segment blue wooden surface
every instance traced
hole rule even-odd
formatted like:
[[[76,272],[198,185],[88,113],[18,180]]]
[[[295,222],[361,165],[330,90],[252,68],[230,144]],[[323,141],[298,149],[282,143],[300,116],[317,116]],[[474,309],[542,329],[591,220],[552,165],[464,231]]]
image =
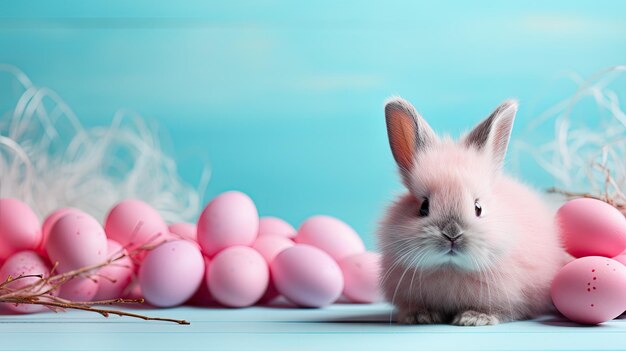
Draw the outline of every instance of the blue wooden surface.
[[[184,326],[161,322],[149,322],[127,318],[113,317],[106,319],[98,315],[83,312],[53,313],[26,315],[0,316],[0,350],[108,350],[112,349],[149,350],[378,350],[580,350],[604,349],[613,350],[626,350],[626,319],[612,321],[599,326],[589,327],[579,326],[554,316],[547,316],[536,320],[481,327],[461,327],[444,325],[406,326],[389,323],[390,307],[384,304],[370,305],[336,305],[320,309],[263,308],[231,309],[184,307],[158,310],[141,310],[142,313],[158,316],[187,319],[192,325]]]

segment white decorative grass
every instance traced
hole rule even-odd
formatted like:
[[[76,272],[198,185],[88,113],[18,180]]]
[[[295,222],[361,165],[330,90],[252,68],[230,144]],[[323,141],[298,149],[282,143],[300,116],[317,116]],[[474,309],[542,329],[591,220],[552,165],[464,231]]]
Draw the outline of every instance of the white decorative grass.
[[[193,221],[200,209],[202,191],[208,180],[208,171],[205,171],[198,190],[187,184],[179,177],[175,161],[162,151],[155,128],[148,128],[141,117],[125,111],[117,112],[110,126],[85,128],[67,104],[52,90],[34,85],[24,73],[12,66],[0,64],[0,197],[16,197],[28,203],[41,218],[55,209],[68,206],[79,208],[102,220],[110,208],[120,200],[130,198],[140,199],[155,207],[168,222]]]

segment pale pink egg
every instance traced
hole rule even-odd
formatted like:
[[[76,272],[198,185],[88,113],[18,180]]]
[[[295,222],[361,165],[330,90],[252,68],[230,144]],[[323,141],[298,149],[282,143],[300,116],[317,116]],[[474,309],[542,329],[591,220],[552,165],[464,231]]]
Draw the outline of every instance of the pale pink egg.
[[[327,253],[338,262],[344,258],[355,254],[365,252],[365,247],[363,242],[359,236],[350,226],[336,218],[322,215],[309,217],[299,228],[295,241],[299,243],[311,245],[321,249]]]
[[[166,224],[158,212],[149,205],[141,201],[133,199],[129,199],[120,202],[111,209],[105,221],[105,230],[108,237],[116,241],[131,251],[144,245],[152,246],[157,244],[169,235],[169,230]]]
[[[295,245],[293,241],[284,236],[274,235],[267,235],[263,236],[259,236],[255,241],[252,247],[263,256],[269,266],[276,256],[285,249],[286,249]],[[278,290],[274,286],[273,280],[270,273],[270,278],[267,290],[260,300],[261,303],[266,303],[271,301],[279,296]]]
[[[201,283],[204,273],[205,263],[197,245],[187,240],[178,240],[164,243],[148,252],[139,270],[139,280],[144,297],[151,305],[162,307],[169,307],[179,305],[188,300],[196,291]]]
[[[382,300],[382,294],[380,290],[378,282],[381,269],[380,262],[380,254],[372,252],[365,252],[344,258],[339,264],[343,274],[344,280],[344,287],[343,294],[353,302],[364,303],[372,303]]]
[[[597,256],[589,256],[574,260],[563,267],[557,274],[553,281],[551,291],[552,299],[557,309],[570,320],[585,324],[598,324],[615,318],[626,310],[626,267],[617,261],[608,258]]]
[[[558,210],[557,217],[565,247],[569,253],[575,257],[594,256],[614,257],[626,249],[626,218],[614,207],[602,201],[588,198],[579,198],[568,202]]]
[[[179,223],[174,223],[169,225],[169,229],[170,233],[174,234],[185,240],[196,241],[197,239],[197,229],[195,224],[182,222],[177,222]]]
[[[43,258],[33,251],[22,251],[14,254],[6,260],[0,269],[0,282],[5,282],[9,275],[14,279],[24,275],[37,275],[48,276],[50,272],[50,268]],[[20,304],[7,303],[3,306],[11,310],[22,313],[33,313],[48,310],[45,306],[38,305]],[[37,282],[41,279],[37,277],[28,277],[15,280],[4,287],[15,291]],[[47,290],[51,287],[47,285],[34,290],[30,293],[39,293]]]
[[[626,254],[623,253],[617,256],[613,257],[613,260],[615,260],[621,263],[626,266]]]
[[[58,219],[51,229],[46,246],[46,250],[52,263],[58,262],[57,271],[63,273],[88,266],[99,264],[105,262],[107,258],[107,239],[103,229],[95,219],[86,213],[78,212],[71,212]]]
[[[208,287],[208,282],[209,268],[211,261],[208,257],[204,256],[203,257],[205,264],[205,273],[202,278],[202,281],[196,292],[194,294],[188,301],[189,304],[200,306],[206,306],[210,304],[213,300]]]
[[[209,267],[208,280],[208,287],[214,299],[225,306],[234,307],[244,307],[252,305],[260,299],[266,290],[269,282],[269,270],[267,264],[262,256],[258,252],[251,248],[246,246],[234,246],[223,250],[214,257]]]
[[[261,217],[259,221],[259,229],[258,234],[259,236],[274,235],[286,237],[292,239],[296,237],[297,231],[288,223],[280,218],[267,216],[268,217]]]
[[[130,257],[126,256],[101,268],[98,272],[98,290],[93,300],[106,300],[110,299],[121,298],[125,290],[132,280],[132,275],[134,271],[134,263]],[[107,252],[108,258],[113,259],[124,254],[128,254],[126,250],[118,243],[111,239],[107,239]]]
[[[241,245],[246,246],[252,245],[257,236],[259,223],[258,212],[251,198],[242,193],[237,191],[230,191],[221,194],[212,200],[203,211],[199,218],[197,226],[197,239],[204,253],[208,256],[212,256],[216,254],[221,250],[231,246]]]
[[[331,304],[339,298],[343,290],[344,282],[341,270],[337,263],[325,252],[313,246],[302,244],[298,244],[284,250],[273,259],[271,270],[275,285],[279,292],[289,300],[298,305],[308,307],[321,307]]]
[[[60,287],[59,296],[67,300],[81,302],[92,301],[98,290],[98,284],[97,280],[95,276],[85,277],[80,276],[67,281]]]
[[[83,213],[79,210],[74,208],[61,208],[54,211],[47,216],[44,221],[42,225],[42,238],[41,243],[39,247],[42,253],[44,253],[46,258],[47,256],[45,249],[50,230],[55,223],[59,219],[65,215],[71,212],[78,212]]]
[[[3,261],[16,252],[24,250],[36,250],[40,244],[42,237],[40,223],[37,217],[28,205],[19,200],[11,198],[0,198],[0,261]]]

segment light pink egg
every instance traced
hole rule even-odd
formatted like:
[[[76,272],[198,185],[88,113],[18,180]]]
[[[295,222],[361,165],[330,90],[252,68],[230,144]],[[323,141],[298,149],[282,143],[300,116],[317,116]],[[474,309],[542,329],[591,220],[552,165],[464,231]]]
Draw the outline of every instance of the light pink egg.
[[[613,260],[615,260],[621,263],[626,266],[626,254],[622,254],[624,253],[621,254],[617,256],[613,257]]]
[[[203,211],[199,218],[197,226],[197,239],[205,255],[212,256],[216,254],[221,250],[231,246],[241,245],[246,246],[252,245],[257,236],[259,223],[258,214],[257,210],[252,200],[246,195],[237,191],[230,191],[221,194],[211,201]]]
[[[267,235],[263,236],[259,236],[255,241],[252,247],[263,256],[269,266],[276,256],[285,249],[286,249],[295,245],[293,241],[284,236],[274,235]],[[267,303],[273,300],[279,296],[278,290],[274,286],[273,280],[270,273],[270,280],[266,291],[259,301],[262,303]]]
[[[596,256],[614,257],[626,249],[626,218],[614,207],[602,201],[588,198],[580,198],[568,202],[558,210],[557,217],[565,247],[569,253],[575,257]]]
[[[72,301],[81,302],[92,301],[98,290],[98,284],[97,280],[95,276],[89,277],[77,277],[70,280],[66,282],[60,287],[59,296],[62,298]]]
[[[339,264],[343,274],[344,280],[344,287],[343,294],[353,302],[364,303],[372,303],[382,300],[382,294],[379,288],[378,281],[381,269],[380,264],[380,254],[372,252],[365,252],[344,258]]]
[[[282,236],[270,235],[262,236],[257,238],[252,246],[255,250],[261,254],[268,264],[270,264],[276,256],[285,249],[293,246],[296,244],[291,240]]]
[[[55,223],[59,219],[65,215],[71,212],[78,212],[83,213],[79,210],[74,208],[61,208],[54,211],[47,216],[44,221],[42,225],[42,238],[41,243],[39,247],[42,253],[44,253],[46,258],[47,256],[45,249],[50,230]]]
[[[569,263],[560,270],[553,281],[551,291],[552,299],[557,309],[570,320],[585,324],[598,324],[615,318],[626,310],[626,267],[617,261],[608,258],[597,256],[590,256],[577,259]]]
[[[46,250],[52,263],[58,262],[57,271],[63,273],[88,266],[99,264],[105,262],[107,258],[107,239],[103,229],[95,219],[86,213],[78,212],[71,212],[58,219],[51,229],[46,246]]]
[[[180,238],[192,241],[197,241],[197,229],[195,224],[182,222],[177,222],[179,223],[174,223],[169,225],[169,229],[170,233],[174,234],[180,237]]]
[[[19,200],[11,198],[0,198],[0,261],[3,261],[16,252],[24,250],[36,250],[40,244],[42,237],[40,223],[37,217],[28,205]]]
[[[188,300],[196,291],[201,283],[204,273],[205,263],[197,245],[187,240],[178,240],[164,243],[148,252],[139,270],[139,280],[144,297],[151,305],[162,307],[169,307],[179,305]]]
[[[234,246],[223,250],[214,257],[209,267],[208,280],[208,287],[214,299],[225,306],[234,307],[244,307],[252,305],[260,299],[266,290],[269,282],[269,270],[267,264],[262,256],[258,252],[251,248],[246,246]]]
[[[259,221],[259,229],[258,234],[259,236],[274,235],[286,237],[292,239],[296,237],[297,231],[288,223],[280,218],[267,216],[268,217],[261,217]]]
[[[0,269],[0,282],[5,282],[9,276],[16,278],[23,275],[35,275],[40,274],[44,276],[48,276],[50,272],[50,268],[43,258],[38,255],[35,251],[22,251],[14,254],[6,260]],[[4,306],[13,311],[23,313],[33,313],[47,310],[46,306],[37,305],[5,303]],[[33,277],[28,277],[15,280],[7,284],[5,288],[16,290],[23,288],[31,284],[38,282],[41,278]],[[47,285],[31,292],[33,293],[39,293],[47,290],[51,287]]]
[[[284,250],[273,259],[271,270],[275,285],[279,292],[289,300],[298,305],[308,307],[321,307],[331,304],[339,298],[343,290],[344,282],[341,270],[337,263],[325,252],[315,247],[304,244],[298,244]]]
[[[149,205],[141,201],[133,199],[129,199],[120,202],[111,209],[105,221],[105,230],[108,237],[116,241],[131,251],[143,245],[155,245],[169,234],[169,230],[166,224],[158,212]]]
[[[346,257],[359,253],[365,252],[365,247],[363,242],[359,236],[350,226],[336,218],[328,216],[320,215],[311,217],[304,222],[299,229],[295,241],[299,243],[311,245],[319,248],[326,252],[335,260],[339,261]]]
[[[98,272],[98,290],[93,300],[106,300],[110,299],[121,298],[125,290],[132,280],[132,275],[134,271],[134,264],[131,258],[127,256],[103,267]],[[108,239],[107,250],[108,258],[116,258],[123,254],[127,254],[127,250],[123,249],[121,245],[112,239]]]
[[[194,294],[187,302],[192,305],[201,306],[206,306],[210,305],[213,300],[208,287],[208,283],[209,267],[212,261],[208,257],[204,256],[203,257],[205,264],[205,273],[203,276],[202,281],[200,285]]]

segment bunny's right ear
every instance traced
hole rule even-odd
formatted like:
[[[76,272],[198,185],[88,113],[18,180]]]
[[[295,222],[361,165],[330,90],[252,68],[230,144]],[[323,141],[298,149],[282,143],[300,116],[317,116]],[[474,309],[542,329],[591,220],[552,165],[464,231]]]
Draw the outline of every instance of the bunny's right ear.
[[[407,101],[399,97],[394,97],[386,101],[385,108],[386,122],[390,146],[394,157],[402,173],[405,177],[414,165],[416,154],[424,149],[436,140],[436,135],[424,119],[420,116],[412,105]]]

